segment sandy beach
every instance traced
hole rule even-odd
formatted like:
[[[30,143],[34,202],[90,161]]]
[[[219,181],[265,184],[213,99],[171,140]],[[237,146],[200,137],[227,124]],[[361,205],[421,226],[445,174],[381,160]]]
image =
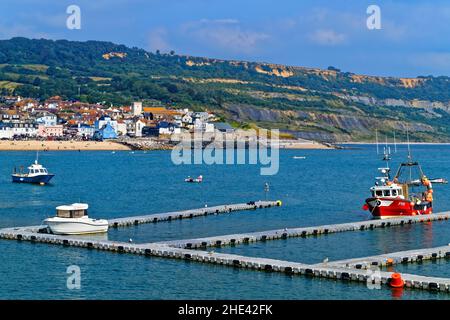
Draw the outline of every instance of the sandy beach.
[[[334,147],[330,145],[323,144],[318,142],[305,140],[280,140],[279,145],[280,145],[280,149],[306,149],[304,150],[313,149],[334,149]]]
[[[20,141],[0,140],[0,151],[33,151],[38,150],[59,151],[82,150],[80,151],[112,150],[131,150],[131,148],[123,144],[113,141],[43,141],[32,140]],[[280,143],[280,149],[333,149],[333,147],[315,142],[282,141]],[[150,145],[147,145],[144,140],[127,141],[137,149],[150,150],[154,150],[171,149],[171,146],[164,147],[160,144],[156,144],[152,140]]]
[[[111,141],[104,141],[100,142],[96,141],[37,141],[33,140],[25,141],[18,141],[0,140],[0,151],[23,151],[46,150],[58,151],[81,150],[130,150],[130,148],[122,144]]]

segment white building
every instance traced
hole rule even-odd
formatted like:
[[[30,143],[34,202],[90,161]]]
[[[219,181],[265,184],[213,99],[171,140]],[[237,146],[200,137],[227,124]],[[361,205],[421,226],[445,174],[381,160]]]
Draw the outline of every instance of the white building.
[[[49,114],[37,118],[36,121],[36,123],[41,124],[45,126],[56,126],[57,124],[57,116],[53,114]]]
[[[167,121],[163,121],[158,124],[159,131],[159,135],[165,135],[180,134],[181,132],[181,128],[179,128],[176,124],[165,122]]]
[[[127,130],[127,124],[124,122],[118,122],[117,125],[117,131],[118,135],[126,135],[128,131]]]
[[[126,134],[132,136],[134,135],[135,131],[135,121],[132,119],[125,119],[124,122],[126,126]]]
[[[21,122],[19,123],[0,123],[0,139],[11,139],[15,136],[18,135],[32,137],[36,137],[38,132],[38,130],[36,126],[32,123],[27,123]]]
[[[12,139],[14,135],[13,132],[12,127],[11,127],[8,125],[3,123],[1,124],[0,125],[0,139]]]
[[[95,129],[98,130],[99,130],[108,124],[113,128],[117,135],[118,131],[118,124],[116,120],[112,120],[111,117],[105,116],[101,116],[95,123]]]
[[[204,122],[205,122],[210,118],[210,114],[207,112],[196,112],[192,115],[193,119],[198,119]]]
[[[47,103],[47,108],[52,109],[57,109],[58,107],[58,103],[49,103],[48,105]]]
[[[95,130],[95,128],[86,124],[80,124],[79,122],[77,130],[77,136],[84,137],[82,136],[91,138],[94,134]]]
[[[194,123],[193,122],[192,113],[188,112],[189,113],[184,114],[181,119],[182,123],[186,125],[190,125]]]
[[[143,110],[142,106],[142,102],[134,102],[132,108],[132,112],[133,116],[139,116],[141,115]]]
[[[200,119],[196,119],[194,125],[194,130],[197,131],[205,133],[213,133],[214,131],[214,125],[213,123],[209,123],[205,121],[201,121]]]
[[[146,122],[141,119],[138,119],[135,123],[135,136],[138,137],[142,137],[142,130],[145,125],[146,127]]]

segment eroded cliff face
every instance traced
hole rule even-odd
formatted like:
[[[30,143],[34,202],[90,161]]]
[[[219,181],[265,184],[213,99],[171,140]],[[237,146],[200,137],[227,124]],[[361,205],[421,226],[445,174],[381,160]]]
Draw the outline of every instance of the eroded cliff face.
[[[198,61],[188,60],[187,65],[194,67],[208,67],[218,64],[225,64],[233,68],[240,68],[259,75],[248,80],[242,80],[231,78],[190,78],[185,80],[194,83],[222,84],[231,86],[221,89],[234,97],[233,101],[246,101],[241,103],[224,102],[221,107],[227,118],[240,122],[255,123],[264,127],[276,127],[303,138],[325,141],[343,141],[370,140],[374,138],[375,129],[381,132],[409,130],[419,140],[433,141],[450,135],[450,130],[446,129],[445,119],[450,118],[450,102],[437,95],[440,100],[422,99],[427,96],[428,88],[434,86],[436,79],[429,77],[405,78],[370,76],[347,73],[331,67],[326,70],[315,68],[295,67],[276,64],[209,59]],[[268,76],[267,81],[257,76]],[[446,84],[439,79],[441,86]]]
[[[349,83],[362,84],[373,84],[385,86],[397,86],[403,88],[407,88],[411,89],[422,86],[431,79],[424,77],[414,78],[388,77],[360,75],[347,72],[343,73],[339,70],[334,68],[324,69],[282,65],[269,63],[214,59],[208,58],[202,58],[186,56],[185,65],[192,67],[199,67],[224,64],[237,68],[241,68],[247,70],[251,69],[257,73],[278,77],[287,78],[299,76],[316,76],[326,81],[334,81],[339,77],[348,77]]]
[[[406,107],[411,108],[416,108],[427,109],[431,111],[434,109],[441,109],[447,112],[450,112],[450,101],[446,102],[415,99],[410,100],[404,99],[393,99],[395,98],[379,99],[374,97],[368,96],[360,96],[350,95],[339,93],[333,93],[338,97],[346,100],[352,102],[357,102],[365,104],[371,106]]]
[[[423,134],[432,136],[436,130],[430,125],[418,122],[408,122],[400,120],[389,120],[376,118],[361,114],[340,114],[298,110],[273,110],[254,106],[246,104],[227,104],[223,107],[231,118],[238,121],[249,121],[266,124],[273,123],[273,126],[302,138],[330,142],[370,140],[373,135],[374,130],[382,128],[386,131],[407,132]]]
[[[255,66],[255,70],[256,72],[274,76],[286,78],[291,77],[295,74],[294,73],[290,68],[284,66],[267,64],[262,64],[264,65],[259,65]]]
[[[127,53],[119,52],[110,52],[102,55],[102,58],[106,60],[110,60],[112,58],[118,58],[123,59],[127,57]]]

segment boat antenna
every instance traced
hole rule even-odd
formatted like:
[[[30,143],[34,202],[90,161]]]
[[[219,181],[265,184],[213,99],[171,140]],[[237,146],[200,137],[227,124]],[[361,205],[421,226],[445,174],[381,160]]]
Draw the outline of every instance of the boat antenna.
[[[390,148],[388,145],[387,136],[385,138],[385,145],[383,155],[383,161],[384,159],[387,163],[387,167],[389,167],[390,153],[391,153]]]
[[[390,180],[390,172],[389,161],[391,160],[390,156],[391,152],[390,148],[387,143],[387,135],[386,138],[386,145],[384,148],[384,153],[383,159],[386,163],[386,167],[382,169],[387,171],[385,172],[384,172],[388,179]]]
[[[411,161],[412,161],[412,159],[410,145],[409,133],[408,126],[406,128],[407,137],[407,141],[408,155],[408,160]]]
[[[406,126],[407,136],[407,140],[408,158],[408,162],[411,163],[412,163],[412,159],[410,145],[409,132],[408,125]],[[412,168],[413,167],[409,166],[409,181],[413,180],[412,179]]]

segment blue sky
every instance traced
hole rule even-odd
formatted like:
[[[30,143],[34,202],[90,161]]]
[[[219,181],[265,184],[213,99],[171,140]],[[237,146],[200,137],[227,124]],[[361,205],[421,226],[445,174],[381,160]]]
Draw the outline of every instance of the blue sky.
[[[271,62],[291,65],[326,68],[331,65],[346,71],[364,74],[387,76],[450,75],[450,1],[427,1],[413,0],[383,1],[348,0],[344,1],[294,0],[121,0],[1,0],[0,5],[0,39],[7,39],[16,36],[35,38],[82,40],[103,40],[151,50],[174,51],[181,54],[219,58]],[[367,7],[373,3],[381,8],[381,30],[370,30],[366,27]],[[66,29],[67,7],[74,4],[81,8],[81,30]]]

